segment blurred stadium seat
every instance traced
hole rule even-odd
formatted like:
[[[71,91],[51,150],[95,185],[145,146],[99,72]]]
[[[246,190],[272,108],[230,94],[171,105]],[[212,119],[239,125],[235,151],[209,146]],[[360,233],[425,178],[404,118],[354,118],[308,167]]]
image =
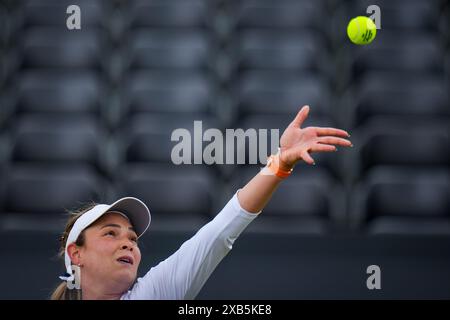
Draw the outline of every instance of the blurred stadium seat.
[[[235,46],[236,56],[233,62],[239,65],[241,70],[252,69],[280,69],[284,71],[294,72],[317,71],[327,74],[327,50],[325,42],[317,32],[304,32],[300,33],[296,30],[279,32],[275,30],[248,29],[241,32]]]
[[[94,119],[86,116],[78,116],[64,117],[53,115],[49,116],[37,115],[27,115],[18,119],[12,124],[11,161],[15,163],[20,162],[32,163],[37,162],[41,162],[49,164],[74,164],[78,163],[92,166],[100,171],[104,170],[102,160],[104,160],[106,141],[105,133]]]
[[[217,128],[218,123],[215,119],[201,114],[186,114],[182,117],[174,116],[170,114],[140,113],[129,118],[129,121],[123,123],[123,129],[118,134],[115,140],[118,143],[119,153],[125,163],[132,163],[136,162],[143,163],[171,163],[171,155],[172,149],[179,141],[171,141],[173,132],[178,129],[185,129],[190,133],[191,139],[191,145],[193,149],[194,140],[197,139],[194,135],[194,121],[201,121],[202,133],[209,128]],[[190,159],[194,164],[194,153],[192,152]],[[203,161],[200,157],[197,161]]]
[[[272,0],[246,0],[244,1],[235,1],[236,11],[236,24],[241,27],[280,28],[306,29],[311,28],[315,28],[322,30],[320,23],[326,15],[326,8],[323,1],[303,0],[299,1],[287,0],[280,1]]]
[[[68,0],[42,0],[38,1],[30,0],[21,0],[22,4],[20,8],[18,23],[20,27],[25,29],[30,27],[39,26],[47,26],[55,28],[59,28],[61,25],[61,21],[66,21],[62,17],[62,13],[66,13],[68,6],[75,4],[82,8],[83,18],[83,26],[92,27],[101,27],[104,22],[104,12],[109,6],[108,1],[96,0],[78,0],[75,2]]]
[[[27,31],[23,34],[22,53],[23,51],[22,63],[24,68],[98,68],[105,59],[105,52],[102,52],[102,43],[103,37],[94,31],[79,33],[70,33],[57,29],[45,27],[36,27]]]
[[[383,34],[383,41],[378,42],[376,41],[369,47],[365,47],[358,51],[357,49],[354,64],[355,73],[357,77],[362,73],[367,73],[373,70],[380,71],[403,72],[412,72],[429,73],[441,75],[443,71],[442,66],[444,58],[444,52],[441,47],[437,36],[428,34],[423,32],[418,33],[407,34],[399,38],[394,34]]]
[[[208,168],[188,166],[178,167],[172,165],[162,164],[129,163],[119,169],[120,182],[117,187],[118,196],[133,196],[139,198],[150,207],[154,221],[152,225],[152,231],[177,232],[193,232],[197,230],[211,218],[215,209],[214,203],[215,197],[213,193],[216,188],[214,184],[214,177]]]
[[[371,73],[362,79],[359,84],[355,86],[355,100],[354,104],[349,106],[353,121],[351,127],[361,124],[370,117],[378,115],[398,115],[430,118],[431,117],[450,117],[450,111],[448,104],[448,88],[443,76],[427,75],[402,74],[396,73],[379,71]]]
[[[188,112],[207,113],[211,110],[212,98],[214,87],[209,78],[201,73],[193,72],[170,72],[164,71],[154,72],[140,71],[131,75],[126,83],[126,91],[123,114],[132,114],[138,112],[164,112],[168,113],[181,112],[183,113]]]
[[[0,185],[0,199],[1,206],[0,225],[3,230],[37,230],[60,231],[64,222],[63,213],[67,210],[74,210],[91,201],[102,202],[106,200],[108,189],[105,182],[92,170],[86,166],[74,165],[68,165],[52,166],[47,164],[35,165],[17,164],[8,168],[4,173]]]
[[[207,25],[210,14],[208,5],[210,1],[198,0],[172,0],[168,1],[160,0],[153,0],[149,1],[145,0],[134,0],[130,2],[131,8],[129,18],[131,27],[177,27],[182,28],[201,27]]]
[[[197,30],[187,31],[183,29],[181,30],[145,29],[135,31],[131,45],[130,62],[132,69],[147,68],[203,68],[208,66],[209,53],[210,49],[210,41],[207,34],[201,30]]]
[[[17,89],[11,93],[14,97],[16,113],[55,113],[72,115],[82,113],[99,114],[102,101],[102,97],[104,93],[102,84],[94,73],[79,71],[72,72],[69,77],[63,72],[58,72],[46,70],[40,71],[29,71],[19,74],[15,82]]]
[[[244,114],[252,113],[259,114],[263,113],[272,114],[284,114],[295,115],[298,111],[300,107],[299,103],[309,104],[314,110],[314,115],[325,116],[331,116],[328,85],[326,81],[322,76],[318,75],[303,73],[301,75],[262,71],[249,71],[242,76],[239,83],[236,94],[239,102],[239,111]]]
[[[372,167],[380,165],[390,165],[406,167],[415,166],[429,167],[432,168],[450,166],[450,143],[448,122],[442,119],[406,121],[408,119],[404,117],[400,119],[393,117],[377,117],[372,119],[368,124],[362,127],[363,132],[360,132],[358,143],[360,150],[359,154],[362,168],[358,176],[364,176],[364,172]],[[355,167],[359,167],[354,162]]]
[[[425,1],[419,0],[398,0],[394,1],[384,0],[376,3],[382,10],[382,29],[394,30],[398,32],[409,31],[415,32],[410,29],[415,29],[433,32],[439,31],[440,25],[438,22],[441,16],[441,4],[445,2],[438,0]],[[360,0],[356,1],[350,1],[346,3],[349,7],[352,6],[353,10],[365,13],[366,8],[370,5],[374,4],[373,1],[367,0]]]
[[[302,171],[302,177],[293,177],[282,184],[264,210],[264,219],[256,220],[248,228],[249,232],[273,233],[286,234],[324,234],[341,232],[343,227],[345,227],[345,218],[342,214],[345,210],[345,204],[341,186],[337,185],[333,179],[326,171],[319,168],[313,171],[300,164],[296,170]],[[254,166],[244,166],[237,169],[230,185],[231,187],[229,194],[242,187],[248,182],[259,168]]]
[[[370,171],[367,177],[355,191],[352,201],[351,217],[353,226],[371,233],[384,234],[450,234],[450,228],[450,177],[448,168],[439,169],[427,168],[420,169],[379,166]]]

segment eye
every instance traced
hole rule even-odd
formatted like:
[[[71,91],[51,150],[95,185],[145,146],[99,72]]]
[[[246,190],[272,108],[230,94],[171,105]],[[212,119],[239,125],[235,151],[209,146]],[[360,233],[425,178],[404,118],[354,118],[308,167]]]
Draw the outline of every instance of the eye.
[[[111,230],[107,232],[106,231],[105,236],[114,236],[117,234],[112,230]]]
[[[138,242],[138,241],[137,237],[131,237],[130,240],[136,243]]]

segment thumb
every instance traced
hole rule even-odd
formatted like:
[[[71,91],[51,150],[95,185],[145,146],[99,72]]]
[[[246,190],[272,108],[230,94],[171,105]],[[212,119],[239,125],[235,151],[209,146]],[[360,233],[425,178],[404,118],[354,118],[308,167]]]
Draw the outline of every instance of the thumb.
[[[292,121],[291,125],[296,127],[300,127],[304,124],[303,123],[308,116],[309,112],[309,108],[310,109],[308,105],[304,105],[298,113],[294,120]]]

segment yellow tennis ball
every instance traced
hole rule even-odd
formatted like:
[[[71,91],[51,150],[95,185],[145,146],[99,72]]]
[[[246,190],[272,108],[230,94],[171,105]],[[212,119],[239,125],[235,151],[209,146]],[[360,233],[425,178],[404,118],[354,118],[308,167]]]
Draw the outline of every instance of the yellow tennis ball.
[[[365,45],[370,43],[374,40],[377,31],[376,26],[372,19],[368,17],[364,16],[359,16],[352,19],[349,23],[347,27],[347,34],[350,40],[354,43],[360,45]]]

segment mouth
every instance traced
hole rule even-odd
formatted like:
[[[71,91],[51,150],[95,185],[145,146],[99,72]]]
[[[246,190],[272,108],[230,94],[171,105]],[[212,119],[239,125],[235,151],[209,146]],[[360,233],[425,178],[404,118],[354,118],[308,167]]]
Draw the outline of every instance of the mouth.
[[[133,265],[134,263],[133,258],[129,256],[122,256],[118,258],[117,261],[122,264],[127,265]]]

